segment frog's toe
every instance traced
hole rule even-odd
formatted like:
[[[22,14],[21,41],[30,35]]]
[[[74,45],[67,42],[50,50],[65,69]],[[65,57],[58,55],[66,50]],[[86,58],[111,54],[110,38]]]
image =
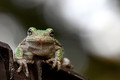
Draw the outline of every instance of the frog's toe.
[[[23,65],[24,64],[20,63],[19,67],[16,72],[20,72],[22,69]]]
[[[54,58],[52,58],[47,60],[46,59],[46,63],[54,62]]]
[[[46,64],[47,62],[48,64],[52,62],[53,64],[52,63],[52,68],[54,68],[56,66],[57,62],[58,61],[54,58],[53,58],[46,60]]]
[[[32,64],[35,62],[32,60],[28,60],[25,62]]]
[[[55,68],[56,64],[57,66],[57,61],[54,61],[52,67],[53,68]]]
[[[25,72],[25,74],[28,78],[29,76],[29,72]]]
[[[19,73],[21,70],[20,68],[19,68],[15,71]]]
[[[60,70],[61,66],[61,65],[60,61],[57,61],[57,70]]]
[[[26,71],[25,74],[28,78],[29,74],[28,67],[26,62],[24,62],[24,66]]]

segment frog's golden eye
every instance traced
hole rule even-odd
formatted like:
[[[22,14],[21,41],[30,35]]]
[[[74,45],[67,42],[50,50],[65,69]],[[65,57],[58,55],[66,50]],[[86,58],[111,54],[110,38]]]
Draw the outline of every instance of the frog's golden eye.
[[[27,32],[28,36],[32,35],[32,32],[30,28]]]
[[[50,37],[54,37],[54,31],[52,31],[49,33]]]

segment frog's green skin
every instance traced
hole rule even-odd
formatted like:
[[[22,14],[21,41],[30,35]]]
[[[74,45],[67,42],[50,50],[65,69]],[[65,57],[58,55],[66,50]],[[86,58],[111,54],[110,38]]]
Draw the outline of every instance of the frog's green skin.
[[[49,59],[45,62],[49,62],[48,63],[52,61],[53,63],[53,69],[56,65],[58,68],[59,69],[62,64],[61,60],[63,59],[63,55],[64,53],[63,49],[61,45],[54,37],[53,29],[49,28],[45,30],[37,30],[36,28],[32,27],[31,26],[28,30],[27,34],[29,35],[20,43],[16,49],[14,57],[14,60],[20,65],[17,71],[18,72],[20,72],[23,67],[25,67],[26,72],[26,76],[29,76],[29,72],[28,69],[27,64],[32,64],[34,63],[33,59],[34,55],[42,56],[47,58]]]

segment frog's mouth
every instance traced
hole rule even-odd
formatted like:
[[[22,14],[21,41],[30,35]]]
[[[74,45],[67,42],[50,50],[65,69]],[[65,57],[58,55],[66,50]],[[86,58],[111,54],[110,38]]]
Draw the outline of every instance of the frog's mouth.
[[[30,42],[51,42],[55,41],[51,38],[44,38],[46,37],[42,38],[44,37],[40,38],[34,38],[36,37],[33,38],[29,37],[25,39],[27,40],[25,41]]]

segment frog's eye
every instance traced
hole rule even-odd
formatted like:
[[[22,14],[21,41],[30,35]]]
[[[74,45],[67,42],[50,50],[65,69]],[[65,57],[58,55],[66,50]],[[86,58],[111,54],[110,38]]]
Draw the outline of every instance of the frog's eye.
[[[32,31],[30,30],[27,31],[28,36],[32,35]]]
[[[54,31],[52,31],[48,34],[52,37],[54,37]]]

